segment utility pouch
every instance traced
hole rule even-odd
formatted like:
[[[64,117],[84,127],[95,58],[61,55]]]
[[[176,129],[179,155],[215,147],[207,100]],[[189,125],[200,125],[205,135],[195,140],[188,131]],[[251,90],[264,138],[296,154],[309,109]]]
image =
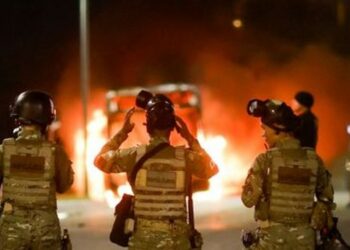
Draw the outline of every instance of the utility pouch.
[[[124,247],[128,246],[129,237],[131,236],[132,232],[132,231],[125,229],[129,229],[127,223],[126,224],[127,221],[132,219],[133,221],[133,206],[134,196],[132,195],[124,194],[120,202],[116,205],[115,210],[115,220],[112,229],[110,233],[110,241],[116,244]]]
[[[191,245],[191,249],[194,250],[198,250],[202,249],[203,241],[203,239],[201,233],[199,232],[195,229],[193,229],[192,231],[191,229],[190,241]]]
[[[269,206],[268,202],[262,199],[257,203],[257,204],[255,208],[255,220],[258,220],[265,221],[269,219]]]
[[[61,239],[61,249],[64,250],[72,250],[72,245],[69,234],[68,229],[64,229],[63,231],[63,235]]]
[[[256,229],[256,231],[248,231],[243,229],[242,231],[241,238],[242,243],[246,249],[249,249],[252,245],[257,243],[259,239],[258,237],[258,233],[259,229]]]
[[[333,227],[333,217],[330,209],[328,205],[322,202],[317,201],[314,205],[313,212],[312,210],[311,220],[310,224],[313,229],[317,230],[321,230],[325,228],[329,229]]]

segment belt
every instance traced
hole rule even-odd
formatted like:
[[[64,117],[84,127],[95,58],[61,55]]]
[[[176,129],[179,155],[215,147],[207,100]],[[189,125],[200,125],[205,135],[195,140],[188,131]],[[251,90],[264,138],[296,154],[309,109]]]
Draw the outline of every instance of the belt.
[[[188,224],[183,220],[155,220],[141,219],[137,219],[136,222],[136,228],[139,229],[144,229],[154,231],[165,231],[163,232],[176,231],[185,230],[188,228]]]

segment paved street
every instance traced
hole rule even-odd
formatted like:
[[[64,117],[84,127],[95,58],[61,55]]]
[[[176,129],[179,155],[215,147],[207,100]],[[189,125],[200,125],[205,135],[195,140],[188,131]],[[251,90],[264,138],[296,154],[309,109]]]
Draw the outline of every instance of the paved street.
[[[228,197],[221,201],[214,201],[210,202],[198,201],[195,202],[196,210],[196,220],[197,228],[202,232],[205,242],[203,250],[227,250],[232,249],[237,250],[241,249],[240,236],[242,228],[254,229],[252,209],[246,209],[241,203],[239,197],[235,197]],[[113,220],[113,210],[104,203],[95,202],[87,200],[59,200],[59,211],[62,218],[61,223],[63,228],[68,228],[71,236],[74,250],[92,250],[97,249],[102,250],[123,249],[109,242],[108,236]],[[343,235],[343,238],[350,242],[350,209],[345,207],[348,200],[348,195],[344,192],[336,192],[335,198],[338,205],[336,215],[340,218],[339,229]]]

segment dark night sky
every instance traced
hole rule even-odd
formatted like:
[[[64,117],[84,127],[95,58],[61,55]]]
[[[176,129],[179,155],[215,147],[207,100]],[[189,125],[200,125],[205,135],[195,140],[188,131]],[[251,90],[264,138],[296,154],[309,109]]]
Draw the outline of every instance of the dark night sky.
[[[273,64],[283,64],[292,60],[297,56],[299,51],[309,44],[318,43],[326,47],[342,60],[347,60],[350,53],[350,36],[349,13],[349,1],[319,0],[242,0],[238,1],[184,0],[151,1],[135,0],[102,0],[90,2],[92,85],[100,85],[105,88],[111,88],[115,82],[120,86],[135,84],[141,82],[152,84],[151,76],[156,71],[162,81],[189,81],[194,80],[187,66],[191,65],[193,57],[198,56],[199,51],[206,51],[215,46],[225,48],[221,52],[238,65],[261,66],[250,65],[250,59],[257,54],[265,53]],[[28,89],[42,89],[50,92],[55,98],[59,93],[63,75],[71,65],[77,65],[79,53],[79,30],[78,1],[46,0],[5,0],[0,2],[0,108],[1,114],[0,139],[6,136],[12,131],[8,117],[8,106],[19,92]],[[337,2],[343,2],[348,16],[343,26],[337,24]],[[237,17],[244,18],[244,31],[233,30],[232,20]],[[148,66],[140,68],[136,67],[141,60]],[[79,79],[77,69],[74,78]]]
[[[76,21],[77,17],[77,4],[72,1],[1,1],[0,6],[0,79],[1,107],[2,121],[7,121],[7,124],[2,123],[1,128],[1,136],[2,138],[11,131],[11,122],[7,119],[8,113],[8,107],[18,93],[25,90],[35,88],[51,92],[55,91],[55,85],[58,81],[65,66],[65,52],[68,40],[77,40],[77,35],[78,25]]]

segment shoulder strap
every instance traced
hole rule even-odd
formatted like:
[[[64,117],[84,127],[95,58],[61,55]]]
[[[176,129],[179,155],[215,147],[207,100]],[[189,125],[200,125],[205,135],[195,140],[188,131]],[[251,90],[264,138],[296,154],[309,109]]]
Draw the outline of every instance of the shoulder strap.
[[[7,138],[5,139],[4,139],[2,144],[5,145],[10,145],[8,144],[13,145],[15,144],[15,139],[13,138]]]
[[[143,166],[144,162],[169,145],[168,143],[161,143],[151,149],[142,156],[135,164],[128,179],[129,182],[132,188],[134,186],[137,173],[141,168]]]
[[[196,229],[195,228],[194,213],[193,201],[192,196],[193,191],[192,188],[192,174],[188,167],[187,169],[186,167],[187,185],[188,205],[188,222],[192,230]]]
[[[263,194],[261,199],[264,201],[266,201],[269,194],[268,181],[271,175],[271,170],[274,163],[274,161],[273,163],[275,157],[280,157],[281,155],[277,148],[273,148],[275,149],[270,149],[266,151],[268,160],[269,158],[269,163],[263,170],[263,176],[264,180],[263,181],[262,188]]]

